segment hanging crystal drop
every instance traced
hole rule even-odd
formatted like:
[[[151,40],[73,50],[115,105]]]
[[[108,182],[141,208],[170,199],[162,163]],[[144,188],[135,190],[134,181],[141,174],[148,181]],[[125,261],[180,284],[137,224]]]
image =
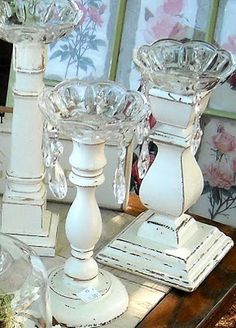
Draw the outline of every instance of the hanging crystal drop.
[[[44,124],[43,142],[42,146],[44,163],[47,168],[52,167],[57,160],[61,155],[63,152],[63,146],[61,142],[59,141],[58,136],[58,132],[56,128],[49,128],[49,127],[47,123]],[[52,133],[52,137],[50,139],[49,133],[49,129]]]
[[[139,178],[142,179],[143,179],[149,167],[150,159],[148,144],[147,140],[144,140],[143,145],[142,143],[141,151],[139,157],[137,167],[138,165],[138,170]]]
[[[113,184],[113,189],[116,200],[119,203],[117,204],[122,204],[124,201],[126,195],[125,180],[124,169],[125,171],[125,164],[126,150],[124,137],[122,135],[122,138],[119,149],[118,164],[116,169],[115,172]]]
[[[137,163],[138,168],[138,172],[140,180],[141,179],[143,179],[149,167],[150,160],[150,156],[148,147],[148,143],[147,139],[149,135],[150,129],[149,119],[149,115],[147,115],[147,116],[143,122],[142,140],[141,145],[142,143],[141,149],[138,160],[138,165]]]
[[[194,155],[196,154],[198,149],[201,142],[202,135],[203,133],[201,129],[199,120],[197,120],[196,124],[195,124],[192,138],[191,143],[191,150]]]
[[[194,155],[196,154],[198,149],[201,142],[202,135],[203,133],[200,125],[201,111],[200,107],[201,101],[201,99],[199,95],[196,95],[196,98],[195,103],[196,101],[195,108],[195,118],[193,130],[192,135],[191,146],[191,150]]]
[[[58,130],[54,127],[50,127],[46,121],[44,124],[43,142],[42,146],[43,150],[43,155],[44,163],[47,168],[48,179],[49,187],[51,191],[56,198],[61,199],[65,197],[67,193],[67,183],[64,172],[58,161],[59,157],[63,154],[63,147],[62,143],[58,140]],[[49,130],[52,134],[52,137],[49,136]]]
[[[148,138],[150,131],[149,115],[147,115],[144,121],[143,134],[144,138]]]
[[[59,138],[54,138],[52,142],[51,143],[52,163],[53,166],[54,164],[62,154],[63,152],[63,147],[62,143],[57,139]]]
[[[142,122],[144,121],[140,122],[137,126],[135,131],[137,142],[140,146],[143,142],[144,136],[144,122]]]
[[[113,185],[114,194],[117,202],[118,204],[122,204],[124,201],[126,193],[125,184],[125,178],[124,174],[123,167],[119,166],[116,170],[115,173]]]
[[[63,170],[58,161],[56,161],[55,165],[52,167],[48,168],[48,177],[49,187],[54,196],[59,199],[63,199],[66,196],[67,192],[67,183],[65,175]]]
[[[44,124],[43,131],[42,149],[43,154],[43,158],[44,164],[47,168],[51,166],[52,164],[51,147],[50,143],[51,143],[49,135],[48,126],[49,125],[45,122]]]

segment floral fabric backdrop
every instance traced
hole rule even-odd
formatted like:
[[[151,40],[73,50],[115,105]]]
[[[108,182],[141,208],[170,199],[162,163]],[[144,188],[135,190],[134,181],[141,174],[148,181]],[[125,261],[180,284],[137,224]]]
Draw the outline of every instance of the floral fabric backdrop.
[[[51,80],[62,80],[66,78],[73,78],[78,77],[82,79],[95,79],[108,78],[110,58],[115,35],[116,23],[116,11],[118,7],[119,1],[101,0],[76,0],[83,14],[82,18],[75,31],[67,37],[62,39],[55,43],[49,46],[48,57],[48,66],[46,72],[46,79]]]
[[[236,4],[236,0],[221,0],[220,3],[215,34],[215,43],[219,45],[223,48],[231,52],[231,53],[236,61],[236,26],[235,22]],[[235,91],[236,87],[236,73],[228,81],[228,82],[219,87],[216,92],[213,92],[209,106],[212,108],[231,112],[236,114],[236,105],[235,107],[236,93]]]
[[[201,215],[210,219],[236,227],[236,121],[224,119],[219,119],[211,117],[204,117],[202,120],[205,126],[204,129],[204,133],[198,157],[198,162],[202,170],[204,179],[204,189],[202,195],[199,200],[190,210],[190,212]]]
[[[173,38],[178,40],[188,38],[204,39],[204,32],[207,27],[208,15],[210,8],[210,1],[200,0],[128,0],[123,34],[117,74],[117,80],[122,82],[128,87],[134,89],[138,89],[140,76],[132,61],[133,49],[143,44],[151,43],[157,39],[166,38]],[[130,31],[134,31],[134,33],[130,33]]]

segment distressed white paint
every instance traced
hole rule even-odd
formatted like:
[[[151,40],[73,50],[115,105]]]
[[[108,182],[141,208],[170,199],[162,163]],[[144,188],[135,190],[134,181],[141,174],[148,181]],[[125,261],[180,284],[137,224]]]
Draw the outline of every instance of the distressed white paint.
[[[98,269],[97,263],[93,257],[94,248],[101,236],[102,228],[101,214],[95,198],[95,191],[96,187],[102,184],[104,180],[103,169],[106,164],[106,159],[104,154],[105,140],[95,140],[94,143],[83,143],[73,139],[73,150],[70,157],[70,161],[72,168],[70,176],[70,180],[77,188],[77,194],[69,210],[66,221],[66,235],[71,247],[71,255],[65,262],[64,268],[60,267],[53,270],[49,276],[53,315],[59,323],[65,324],[69,327],[93,327],[105,324],[124,313],[127,309],[128,305],[128,295],[126,290],[122,283],[115,277],[106,271]],[[88,302],[81,297],[86,294],[89,299]]]
[[[127,143],[126,147],[125,170],[125,181],[126,195],[123,204],[118,204],[115,198],[112,185],[115,171],[116,170],[119,152],[118,151],[117,141],[108,140],[105,147],[105,155],[109,160],[104,170],[105,182],[96,189],[96,198],[98,203],[101,207],[120,210],[124,210],[127,208],[129,196],[130,181],[133,153],[133,143],[131,142]],[[0,140],[2,141],[0,144],[0,193],[5,192],[5,173],[10,157],[10,144],[11,132],[12,114],[5,114],[3,122],[0,126]],[[76,187],[69,181],[68,176],[70,169],[69,159],[72,149],[72,140],[65,136],[61,136],[60,139],[63,145],[63,153],[60,158],[60,162],[66,175],[68,186],[68,191],[66,196],[62,201],[71,203],[74,199],[76,194]],[[55,200],[55,196],[48,190],[47,195],[47,200]]]
[[[153,115],[158,121],[156,129],[151,138],[158,145],[158,153],[154,162],[143,180],[140,190],[140,198],[144,205],[151,210],[144,213],[140,217],[98,254],[97,259],[102,263],[135,273],[180,289],[191,291],[195,290],[233,245],[233,241],[222,233],[215,227],[197,222],[189,215],[183,213],[198,200],[203,188],[203,181],[202,174],[191,150],[191,138],[194,131],[194,122],[199,112],[203,112],[210,94],[205,95],[200,105],[195,97],[182,97],[151,88],[149,98]]]
[[[7,170],[7,185],[3,198],[1,231],[17,237],[32,247],[41,255],[54,256],[55,252],[56,236],[58,224],[58,215],[52,213],[46,210],[46,189],[43,182],[44,172],[41,149],[42,135],[42,119],[41,114],[38,108],[38,96],[43,87],[43,77],[45,66],[45,48],[42,44],[37,44],[20,43],[13,46],[13,64],[15,72],[15,82],[13,90],[14,100],[14,108],[12,125],[11,148],[9,166]]]

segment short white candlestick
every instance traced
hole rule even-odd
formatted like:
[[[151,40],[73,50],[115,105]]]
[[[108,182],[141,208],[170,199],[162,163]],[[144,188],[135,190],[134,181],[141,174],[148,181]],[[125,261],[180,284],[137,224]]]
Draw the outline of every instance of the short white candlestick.
[[[134,52],[134,60],[140,69],[142,75],[144,90],[148,97],[153,115],[157,122],[150,138],[158,147],[158,152],[155,160],[142,182],[140,190],[140,199],[149,210],[143,214],[129,227],[99,253],[96,259],[115,267],[119,264],[119,268],[138,274],[174,287],[188,291],[194,291],[225,255],[233,245],[232,239],[226,236],[216,228],[199,222],[185,213],[200,197],[203,187],[203,176],[194,156],[201,139],[201,132],[199,120],[207,105],[211,91],[220,83],[224,82],[229,75],[234,71],[235,67],[230,53],[205,42],[197,41],[180,42],[172,39],[164,39],[157,41],[150,45],[144,45]]]
[[[203,179],[202,174],[191,149],[194,124],[199,109],[204,110],[206,105],[209,94],[202,98],[201,103],[194,97],[180,96],[153,88],[149,92],[149,98],[153,115],[159,121],[154,132],[149,138],[158,145],[158,153],[154,162],[144,178],[140,190],[140,198],[144,205],[150,210],[139,216],[137,220],[99,253],[97,257],[98,261],[116,267],[119,262],[119,268],[186,291],[191,291],[195,290],[233,245],[233,241],[216,228],[196,221],[193,217],[184,213],[187,209],[195,203],[201,194],[203,186]]]
[[[70,180],[77,188],[77,194],[70,208],[66,221],[66,234],[71,246],[71,257],[66,260],[64,267],[57,268],[50,273],[49,278],[49,282],[51,291],[52,309],[53,315],[58,322],[64,324],[69,327],[95,327],[106,324],[126,311],[128,304],[128,296],[125,288],[117,278],[104,270],[99,270],[96,262],[93,257],[93,250],[95,245],[101,236],[102,224],[100,211],[95,198],[95,189],[104,182],[103,168],[106,164],[106,159],[104,153],[105,140],[99,140],[86,143],[73,139],[73,151],[70,157],[70,162],[72,166],[72,170],[70,174]]]

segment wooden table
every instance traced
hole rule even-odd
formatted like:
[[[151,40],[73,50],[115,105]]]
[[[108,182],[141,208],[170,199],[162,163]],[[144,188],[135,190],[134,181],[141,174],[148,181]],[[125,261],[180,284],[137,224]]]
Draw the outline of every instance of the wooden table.
[[[173,289],[164,298],[136,327],[139,328],[207,328],[215,327],[215,325],[223,315],[227,312],[230,307],[236,300],[236,245],[230,251],[212,272],[198,288],[195,292],[189,293]],[[236,229],[217,223],[212,222],[201,218],[196,218],[200,221],[217,226],[222,231],[236,242]]]

